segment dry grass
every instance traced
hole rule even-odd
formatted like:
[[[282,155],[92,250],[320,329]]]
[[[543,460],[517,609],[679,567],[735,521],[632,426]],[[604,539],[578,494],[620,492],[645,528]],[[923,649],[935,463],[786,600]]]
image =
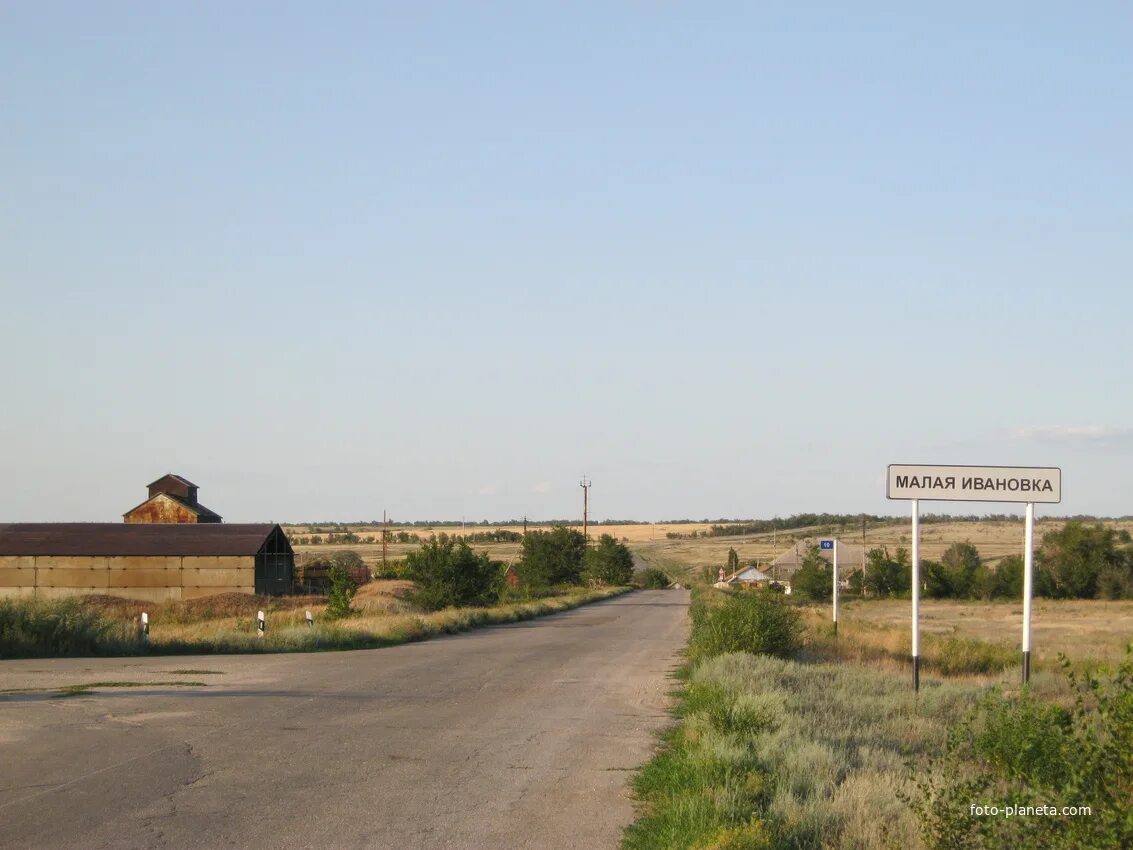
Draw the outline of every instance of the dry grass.
[[[390,581],[367,584],[367,592],[354,598],[355,616],[332,621],[325,617],[326,597],[309,597],[321,603],[276,610],[268,614],[265,638],[258,638],[254,614],[187,622],[165,621],[151,617],[150,649],[155,652],[213,652],[297,651],[375,647],[422,639],[437,634],[460,632],[478,625],[513,622],[565,610],[624,592],[626,588],[583,589],[535,600],[509,603],[491,607],[448,609],[436,612],[421,612],[403,597],[411,583]],[[309,609],[313,612],[315,628],[306,626],[305,611]]]
[[[1034,663],[1054,665],[1060,652],[1077,662],[1095,661],[1113,663],[1123,658],[1126,646],[1133,638],[1133,601],[1035,599],[1032,610],[1032,650]],[[920,614],[921,635],[931,638],[954,638],[984,641],[1019,651],[1022,626],[1022,601],[996,602],[922,600]],[[909,600],[849,601],[840,606],[840,635],[862,631],[885,637],[887,644],[899,643],[907,654],[910,637],[911,609]],[[829,619],[829,608],[814,609],[817,617]]]

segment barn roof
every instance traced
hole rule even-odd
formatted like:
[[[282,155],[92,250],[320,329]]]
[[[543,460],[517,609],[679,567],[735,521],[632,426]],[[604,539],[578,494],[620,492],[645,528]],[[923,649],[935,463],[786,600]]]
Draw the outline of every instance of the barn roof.
[[[232,556],[255,555],[278,526],[270,523],[252,524],[204,524],[54,523],[15,523],[0,525],[0,555],[73,556]]]
[[[160,498],[169,498],[204,520],[219,523],[222,519],[220,515],[199,503],[192,503],[186,499],[171,493],[158,493],[158,494],[138,504],[123,514],[124,518],[150,502]]]
[[[198,487],[196,485],[182,476],[171,473],[167,473],[147,485],[147,487],[151,487],[154,485],[159,483],[167,478],[171,478],[176,480],[189,487]]]

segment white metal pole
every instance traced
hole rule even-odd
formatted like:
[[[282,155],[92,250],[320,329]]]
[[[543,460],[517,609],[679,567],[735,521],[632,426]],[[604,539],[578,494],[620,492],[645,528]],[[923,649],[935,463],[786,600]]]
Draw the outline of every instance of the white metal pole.
[[[1031,618],[1033,583],[1033,545],[1034,503],[1026,503],[1025,520],[1023,595],[1023,620],[1022,653],[1023,657],[1022,680],[1024,684],[1029,683],[1030,669],[1031,643]]]
[[[836,538],[833,543],[833,584],[832,595],[833,601],[833,633],[837,637],[838,617],[839,571],[838,558],[838,542]]]
[[[919,606],[920,576],[919,501],[915,498],[912,502],[912,565],[911,588],[912,610],[912,658],[914,691],[919,691]]]

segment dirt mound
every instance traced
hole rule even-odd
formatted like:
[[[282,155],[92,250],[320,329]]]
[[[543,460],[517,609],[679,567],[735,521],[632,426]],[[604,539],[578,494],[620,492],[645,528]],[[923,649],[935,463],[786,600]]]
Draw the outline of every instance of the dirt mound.
[[[406,580],[386,580],[380,579],[366,583],[359,588],[355,597],[361,599],[371,597],[388,596],[403,600],[415,587],[414,582]]]

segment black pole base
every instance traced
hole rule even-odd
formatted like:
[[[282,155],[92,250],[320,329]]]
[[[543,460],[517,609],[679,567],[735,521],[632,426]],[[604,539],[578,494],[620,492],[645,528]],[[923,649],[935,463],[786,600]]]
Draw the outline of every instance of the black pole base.
[[[838,628],[838,624],[837,620],[833,620],[833,636],[837,638]]]
[[[913,662],[913,686],[915,692],[919,692],[919,656],[913,656],[912,660]]]
[[[1028,684],[1030,679],[1031,655],[1030,650],[1023,652],[1022,681],[1024,685]]]

